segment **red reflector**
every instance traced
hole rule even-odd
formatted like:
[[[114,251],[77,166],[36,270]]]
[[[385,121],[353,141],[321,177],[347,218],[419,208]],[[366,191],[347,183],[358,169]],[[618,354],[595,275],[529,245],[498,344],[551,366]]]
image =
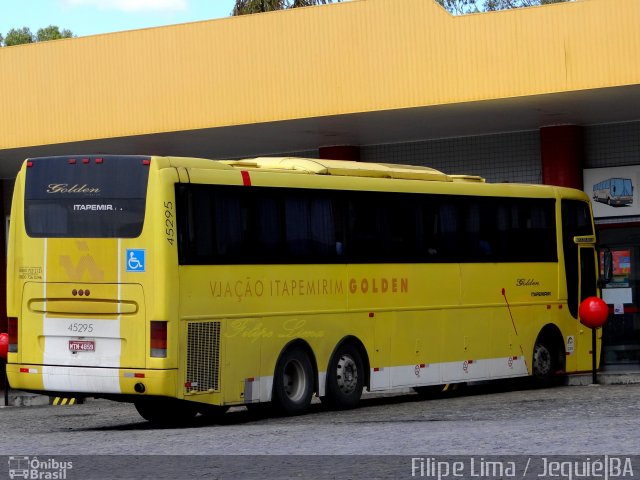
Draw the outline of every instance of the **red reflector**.
[[[251,186],[251,181],[250,176],[248,171],[241,171],[241,174],[244,186]]]
[[[376,372],[380,371],[380,369],[376,367],[374,368],[374,372]]]
[[[142,162],[143,165],[149,166],[151,162],[151,160],[149,159],[144,159]]]
[[[91,161],[87,158],[83,158],[82,161],[83,164],[89,164],[90,162]]]
[[[18,352],[18,319],[15,317],[10,317],[6,320],[8,320],[8,352],[14,353]]]
[[[150,356],[158,358],[166,358],[167,354],[167,321],[150,321]]]
[[[33,166],[33,162],[29,161],[27,163],[27,167],[31,167]]]
[[[96,164],[102,164],[103,162],[103,158],[96,158],[95,161]]]
[[[75,164],[77,163],[76,160],[77,159],[69,159],[68,162],[70,164]]]
[[[136,378],[145,378],[145,374],[143,373],[135,373],[134,376]]]
[[[372,318],[376,315],[372,312],[369,312],[368,317],[370,318]]]
[[[29,369],[27,368],[20,368],[20,373],[29,373]]]

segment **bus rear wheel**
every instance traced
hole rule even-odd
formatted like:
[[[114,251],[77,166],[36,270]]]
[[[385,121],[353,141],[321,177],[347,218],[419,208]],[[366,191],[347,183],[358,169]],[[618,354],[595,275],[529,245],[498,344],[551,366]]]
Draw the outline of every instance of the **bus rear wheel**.
[[[170,426],[175,426],[184,424],[193,420],[198,413],[198,407],[193,403],[170,398],[144,398],[133,403],[139,414],[146,420],[157,425]]]
[[[275,371],[272,400],[275,407],[282,413],[286,415],[295,415],[303,413],[308,409],[312,399],[314,382],[313,381],[313,367],[308,355],[302,348],[293,348],[284,352],[279,360]]]
[[[352,344],[346,344],[340,346],[334,354],[330,362],[327,374],[327,390],[325,400],[331,407],[339,409],[347,409],[356,407],[360,400],[364,384],[364,371],[362,359],[358,350]]]

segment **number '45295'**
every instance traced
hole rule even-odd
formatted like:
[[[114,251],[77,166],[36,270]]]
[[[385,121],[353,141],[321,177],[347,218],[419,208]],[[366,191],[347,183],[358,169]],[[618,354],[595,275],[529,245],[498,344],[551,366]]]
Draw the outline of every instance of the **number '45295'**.
[[[175,239],[175,222],[174,207],[173,202],[167,200],[164,204],[165,228],[166,238],[169,244],[173,246]]]

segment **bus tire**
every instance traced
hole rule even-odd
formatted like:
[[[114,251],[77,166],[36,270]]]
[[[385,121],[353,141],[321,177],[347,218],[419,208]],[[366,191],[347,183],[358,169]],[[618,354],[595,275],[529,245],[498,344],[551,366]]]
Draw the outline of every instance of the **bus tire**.
[[[275,370],[272,398],[274,406],[279,412],[285,415],[296,415],[304,413],[309,407],[312,398],[314,387],[312,363],[306,351],[298,347],[294,347],[284,352],[281,356]]]
[[[364,379],[365,375],[362,358],[357,348],[349,342],[340,346],[335,352],[329,364],[327,373],[326,396],[324,400],[330,406],[337,409],[348,409],[356,407],[360,400],[364,385]]]
[[[532,370],[534,383],[538,386],[543,387],[548,387],[554,385],[557,379],[555,374],[558,369],[557,353],[551,342],[544,337],[539,337],[534,345],[533,354]]]
[[[175,399],[169,398],[145,398],[134,402],[134,405],[139,414],[146,420],[157,425],[168,426],[173,426],[182,425],[188,423],[194,419],[198,413],[198,408],[196,404]]]

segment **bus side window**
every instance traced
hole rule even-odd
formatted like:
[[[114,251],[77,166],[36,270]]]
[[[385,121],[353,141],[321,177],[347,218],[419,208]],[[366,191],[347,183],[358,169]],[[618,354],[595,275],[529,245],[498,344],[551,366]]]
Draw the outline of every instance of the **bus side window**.
[[[280,196],[268,195],[257,195],[249,210],[255,215],[251,222],[256,230],[256,238],[257,242],[254,251],[263,258],[256,259],[261,263],[263,263],[271,258],[277,262],[281,261],[283,256],[284,233],[283,216],[284,214],[282,201]]]
[[[332,212],[331,203],[328,198],[317,198],[317,196],[303,195],[298,192],[296,194],[290,193],[285,200],[286,250],[288,255],[305,260],[309,263],[313,263],[320,258],[326,258],[335,251],[336,238],[335,233],[335,224]]]
[[[439,206],[438,213],[438,219],[436,237],[441,250],[443,259],[451,261],[460,257],[462,253],[460,249],[460,214],[458,204],[442,202]]]

